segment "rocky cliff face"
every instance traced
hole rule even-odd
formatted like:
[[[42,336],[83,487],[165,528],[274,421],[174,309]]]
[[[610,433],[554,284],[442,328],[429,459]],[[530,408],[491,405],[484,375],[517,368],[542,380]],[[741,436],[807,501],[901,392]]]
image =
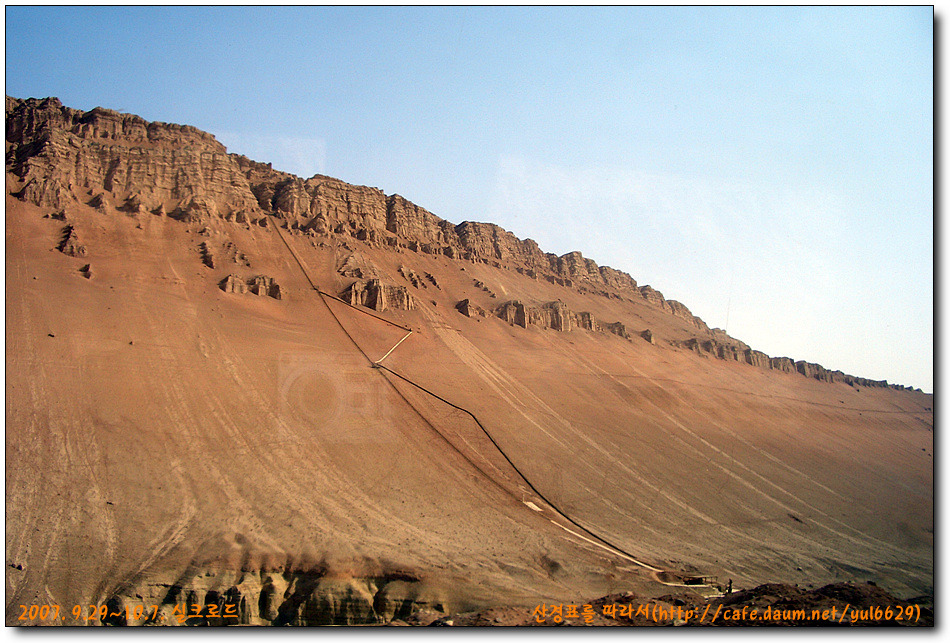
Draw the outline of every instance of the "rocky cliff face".
[[[22,100],[6,97],[7,191],[26,202],[64,212],[79,202],[104,212],[152,213],[194,222],[218,218],[245,224],[267,225],[269,215],[278,217],[292,234],[349,236],[371,245],[491,265],[564,287],[615,298],[630,295],[687,322],[700,336],[681,345],[699,353],[770,369],[797,373],[823,381],[842,381],[853,385],[888,386],[886,382],[867,380],[787,358],[771,358],[706,325],[680,302],[669,300],[649,285],[640,286],[628,273],[597,264],[576,251],[560,256],[543,252],[532,239],[520,239],[495,224],[468,222],[455,225],[397,195],[387,195],[377,188],[353,185],[321,174],[305,180],[236,154],[231,154],[212,136],[193,127],[149,121],[99,107],[86,112],[65,107],[55,98]],[[612,332],[627,337],[623,324],[601,324],[587,314],[568,311],[557,302],[532,309],[515,300],[496,309],[496,315],[518,326],[534,325],[564,331],[575,327]],[[413,302],[405,288],[380,284],[375,274],[354,263],[341,268],[341,274],[366,280],[352,285],[345,294],[349,301],[379,310],[390,308],[411,309]],[[58,249],[68,254],[81,257],[86,251],[71,228]],[[253,292],[281,297],[278,285],[242,284]],[[202,256],[209,268],[214,266],[214,254],[206,248]],[[463,314],[480,314],[472,303],[459,308]],[[239,293],[242,286],[236,282],[221,286]],[[405,275],[417,288],[422,283],[417,275]]]
[[[750,349],[747,349],[743,352],[746,363],[761,368],[767,369],[771,368],[769,356],[763,352]]]
[[[153,210],[162,207],[167,211],[197,216],[259,216],[261,212],[246,180],[223,146],[210,135],[192,127],[148,122],[138,117],[100,108],[85,112],[65,107],[55,98],[19,100],[7,97],[7,169],[19,183],[16,194],[22,199],[41,206],[62,208],[81,200],[111,203],[115,207]]]
[[[109,612],[103,623],[117,626],[155,624],[174,626],[257,625],[312,626],[321,625],[381,625],[425,610],[443,614],[453,607],[438,588],[412,573],[395,571],[366,576],[355,576],[331,573],[322,568],[307,570],[281,570],[213,571],[194,577],[185,576],[173,584],[140,585],[112,595],[107,601]]]
[[[687,349],[699,354],[730,361],[739,361],[748,362],[744,357],[744,353],[749,348],[740,342],[730,343],[723,343],[717,340],[707,339],[692,338],[681,342],[676,342],[674,344]]]
[[[772,369],[784,372],[795,372],[795,365],[794,361],[786,357],[777,357],[775,358],[770,358],[769,363]]]
[[[435,215],[396,194],[386,198],[386,229],[400,239],[427,248],[427,252],[435,254],[441,252],[448,246],[457,247],[457,236],[452,225]]]
[[[642,294],[645,300],[705,330],[705,325],[680,304],[672,305],[650,287],[638,289],[636,281],[627,273],[597,264],[576,251],[560,256],[543,252],[532,239],[523,240],[491,223],[464,222],[456,226],[398,195],[388,196],[376,188],[353,185],[320,174],[305,180],[236,154],[229,154],[214,137],[193,127],[154,122],[99,107],[88,112],[66,108],[56,98],[19,100],[7,96],[7,168],[16,180],[8,188],[23,200],[45,207],[63,208],[78,201],[103,209],[164,213],[192,222],[218,217],[245,223],[265,223],[264,214],[273,214],[285,220],[290,231],[317,235],[344,234],[374,244],[487,264],[510,269],[568,287],[589,284]]]

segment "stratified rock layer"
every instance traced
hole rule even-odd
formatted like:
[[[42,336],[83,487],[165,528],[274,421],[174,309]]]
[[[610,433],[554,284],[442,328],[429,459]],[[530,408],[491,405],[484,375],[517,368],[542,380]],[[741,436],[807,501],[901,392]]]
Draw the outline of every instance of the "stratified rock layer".
[[[101,108],[85,112],[64,107],[56,98],[19,100],[8,97],[6,102],[8,154],[7,167],[20,181],[19,197],[40,206],[62,208],[86,197],[96,201],[95,207],[108,203],[129,204],[135,211],[163,207],[185,218],[200,218],[239,213],[252,215],[261,213],[247,181],[235,162],[212,136],[193,127],[146,121],[139,117]]]
[[[404,286],[396,286],[384,284],[377,279],[355,282],[342,293],[342,298],[353,306],[364,306],[380,312],[388,310],[411,310],[415,307],[413,299]]]
[[[677,344],[703,355],[749,364],[759,368],[797,373],[820,381],[841,381],[854,386],[889,386],[885,381],[865,380],[807,362],[768,356],[707,325],[679,301],[669,300],[649,285],[640,285],[627,273],[597,264],[576,251],[559,256],[543,252],[532,239],[520,239],[495,224],[466,221],[456,226],[402,197],[318,174],[306,180],[236,154],[231,154],[211,135],[193,127],[156,122],[98,107],[87,112],[66,107],[56,98],[22,100],[6,97],[7,190],[24,201],[63,212],[71,204],[82,203],[104,213],[121,210],[134,217],[143,214],[169,215],[191,224],[219,219],[246,225],[268,226],[268,214],[282,219],[290,234],[343,235],[377,246],[490,265],[581,292],[642,301],[687,322],[699,335]],[[530,325],[564,331],[577,327],[629,336],[623,323],[600,324],[587,313],[573,313],[557,301],[533,308],[512,300],[495,309],[495,315],[523,328]],[[339,269],[341,275],[362,280],[346,290],[350,302],[380,310],[413,308],[412,299],[404,287],[380,285],[377,273],[354,253]],[[439,287],[434,277],[405,268],[399,271],[415,288]],[[70,225],[58,249],[75,257],[86,254]],[[250,284],[251,292],[280,298],[279,285]],[[217,264],[214,250],[205,242],[200,245],[202,261],[211,269]],[[226,249],[233,263],[250,264],[241,253]],[[458,309],[465,315],[479,314],[479,307],[472,302]],[[495,294],[475,280],[492,298]]]
[[[240,294],[249,293],[261,296],[268,296],[278,300],[282,299],[285,293],[279,284],[271,277],[264,275],[260,275],[250,278],[242,278],[236,275],[230,274],[220,282],[219,286],[225,293],[235,293]]]
[[[515,300],[506,302],[496,308],[495,315],[510,324],[524,328],[531,326],[564,332],[568,332],[575,328],[595,331],[610,332],[625,338],[629,337],[624,325],[620,322],[606,323],[594,319],[589,312],[576,313],[570,310],[565,303],[560,301],[548,302],[539,307],[526,306],[523,302]],[[468,299],[458,304],[468,306]]]

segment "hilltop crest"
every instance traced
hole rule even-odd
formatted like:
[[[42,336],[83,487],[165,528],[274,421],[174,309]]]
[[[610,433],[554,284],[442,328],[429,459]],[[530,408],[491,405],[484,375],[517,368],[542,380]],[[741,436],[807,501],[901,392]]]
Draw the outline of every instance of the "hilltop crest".
[[[466,221],[455,225],[398,195],[320,175],[304,179],[230,152],[210,134],[190,126],[147,121],[139,117],[99,107],[86,112],[66,107],[56,98],[19,99],[7,96],[7,192],[26,202],[62,211],[77,203],[104,209],[146,211],[190,222],[221,219],[247,225],[266,226],[273,215],[293,234],[345,236],[374,246],[441,256],[456,260],[486,264],[588,294],[625,299],[645,303],[684,321],[696,336],[677,345],[721,359],[735,359],[762,368],[794,371],[819,380],[884,387],[888,382],[862,379],[792,358],[772,358],[709,326],[680,302],[668,299],[649,285],[640,286],[630,274],[599,264],[575,251],[560,256],[542,251],[533,239],[520,239],[496,224]]]

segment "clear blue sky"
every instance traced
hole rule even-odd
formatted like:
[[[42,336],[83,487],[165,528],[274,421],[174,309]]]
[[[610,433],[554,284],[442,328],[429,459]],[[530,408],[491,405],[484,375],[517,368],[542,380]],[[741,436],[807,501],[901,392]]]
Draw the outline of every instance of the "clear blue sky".
[[[306,177],[319,172],[400,194],[450,221],[490,220],[559,254],[577,249],[600,263],[625,270],[757,349],[933,391],[933,12],[930,7],[750,8],[6,8],[6,93],[18,97],[57,95],[68,106],[87,109],[100,105],[158,120],[190,124],[211,132],[234,151]]]

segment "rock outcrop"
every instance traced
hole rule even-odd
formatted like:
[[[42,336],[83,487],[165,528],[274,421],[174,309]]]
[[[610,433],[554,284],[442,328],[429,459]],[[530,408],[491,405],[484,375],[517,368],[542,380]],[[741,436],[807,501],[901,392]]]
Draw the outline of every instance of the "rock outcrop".
[[[604,325],[604,329],[608,332],[612,333],[626,339],[629,339],[629,334],[626,330],[625,326],[621,321],[609,323]]]
[[[74,257],[86,256],[87,251],[86,247],[79,243],[77,234],[73,225],[67,225],[62,230],[62,236],[57,248],[61,253]]]
[[[229,293],[236,293],[241,294],[246,293],[248,289],[246,281],[234,274],[226,276],[219,285],[224,292]]]
[[[775,358],[770,358],[770,366],[773,370],[777,370],[788,373],[796,371],[794,360],[787,357],[777,357]]]
[[[342,265],[337,269],[337,273],[345,277],[360,279],[371,279],[378,278],[377,268],[360,253],[354,252],[347,256]]]
[[[487,311],[481,307],[467,299],[459,301],[456,305],[456,309],[462,314],[468,317],[487,317]]]
[[[686,306],[675,300],[665,300],[665,306],[673,315],[682,319],[701,330],[708,331],[708,327],[702,319],[692,314]],[[663,295],[656,291],[654,291],[661,299]]]
[[[190,223],[201,223],[213,218],[266,225],[265,212],[284,218],[291,233],[344,234],[372,244],[478,262],[515,270],[534,279],[542,278],[565,287],[589,284],[625,291],[637,291],[636,281],[624,272],[594,263],[577,251],[560,256],[543,252],[532,239],[523,240],[494,224],[470,222],[455,225],[395,194],[388,196],[376,188],[349,184],[320,174],[305,180],[236,154],[229,154],[213,136],[191,127],[149,121],[98,107],[88,112],[66,108],[56,98],[23,100],[7,97],[8,170],[17,178],[17,197],[41,206],[61,208],[78,200],[103,211],[112,208],[134,213],[161,212]],[[644,299],[700,327],[706,326],[680,305],[667,306],[665,300],[641,289]],[[365,280],[377,275],[355,273],[350,275]]]
[[[576,323],[579,328],[591,331],[601,331],[603,330],[599,322],[589,312],[583,311],[576,314]]]
[[[602,282],[602,276],[598,266],[594,261],[584,258],[581,252],[575,251],[566,254],[551,261],[551,266],[556,275],[576,281]]]
[[[737,361],[759,368],[789,373],[797,373],[805,377],[823,382],[842,382],[852,386],[883,387],[889,386],[886,380],[877,381],[854,377],[839,370],[831,371],[818,364],[803,361],[795,361],[787,357],[770,357],[761,351],[753,350],[747,346],[730,338],[730,343],[693,337],[684,341],[674,341],[673,344],[700,354],[728,361]],[[719,329],[712,329],[719,339],[729,337]]]
[[[820,365],[806,362],[804,361],[797,361],[795,365],[798,372],[806,377],[813,378],[822,381],[830,381],[828,371]]]
[[[530,307],[517,300],[511,300],[503,303],[495,309],[495,315],[510,324],[524,328],[531,326],[563,332],[569,332],[575,327],[587,330],[612,333],[625,338],[630,338],[624,324],[620,322],[606,323],[595,320],[589,312],[576,313],[570,310],[564,302],[560,301],[548,302],[539,307]]]
[[[214,255],[210,245],[206,242],[201,242],[199,245],[199,250],[202,262],[207,268],[215,268]]]
[[[492,298],[496,298],[496,294],[483,282],[477,279],[473,279],[473,283],[476,288],[478,288],[489,295]]]
[[[106,211],[109,206],[109,204],[104,194],[102,193],[96,193],[92,198],[88,200],[87,205],[92,208],[102,213]]]
[[[249,291],[259,296],[269,296],[278,300],[282,299],[282,292],[281,288],[273,278],[262,275],[258,275],[249,282]]]
[[[528,316],[527,309],[523,303],[519,301],[510,301],[504,303],[496,309],[496,315],[508,323],[514,325],[519,326],[523,328],[527,328],[528,322]]]
[[[386,229],[400,239],[414,242],[431,254],[442,253],[444,247],[454,245],[455,239],[455,234],[452,226],[437,216],[414,204],[399,195],[392,195],[386,199]]]
[[[877,388],[886,388],[889,386],[895,387],[898,385],[889,385],[887,380],[869,380],[869,379],[845,375],[843,379],[844,382],[852,386],[863,386]]]
[[[383,284],[378,278],[366,281],[356,281],[341,294],[342,299],[355,306],[361,305],[380,312],[388,310],[413,310],[415,306],[413,298],[405,287]]]
[[[48,214],[44,215],[43,219],[44,218],[52,219],[62,221],[66,221],[67,217],[65,209],[62,209],[55,212]]]
[[[674,344],[700,354],[720,359],[731,361],[741,361],[745,362],[744,353],[748,347],[740,343],[724,343],[711,339],[703,339],[694,337],[684,341],[674,342]]]
[[[252,214],[261,212],[246,179],[226,150],[214,137],[193,127],[146,121],[140,117],[99,108],[86,112],[65,107],[56,98],[20,100],[8,97],[6,102],[7,170],[15,176],[22,187],[17,194],[19,198],[43,207],[62,208],[85,197],[97,200],[93,207],[104,207],[107,202],[127,204],[130,199],[136,210],[163,207],[190,219],[239,212]]]
[[[441,590],[412,573],[380,570],[373,574],[364,576],[338,573],[319,567],[305,570],[218,570],[204,573],[197,577],[184,576],[172,584],[139,584],[125,588],[109,596],[104,602],[109,608],[102,624],[118,626],[144,625],[189,626],[254,625],[260,626],[381,625],[422,612],[435,612],[441,617],[455,607]]]
[[[249,293],[261,296],[267,296],[279,300],[286,296],[284,291],[274,278],[264,275],[260,275],[247,279],[231,274],[224,278],[219,284],[220,289],[227,293],[233,293],[242,294]]]
[[[642,298],[648,302],[660,308],[666,308],[666,301],[662,294],[648,285],[645,285],[638,288],[639,292]]]
[[[427,289],[429,284],[425,277],[421,276],[413,270],[401,264],[398,269],[399,274],[411,283],[414,288],[421,289]],[[428,272],[424,274],[431,277]],[[433,277],[433,284],[435,283]]]
[[[547,326],[558,331],[570,331],[574,326],[574,319],[572,313],[562,301],[556,301],[545,304],[542,309],[545,313],[544,320]]]
[[[235,264],[241,264],[249,268],[251,264],[249,259],[243,252],[242,253],[232,241],[226,241],[222,247],[222,252],[228,262],[229,261]]]
[[[769,356],[763,352],[750,349],[746,349],[743,354],[746,363],[760,368],[767,369],[771,368]]]
[[[640,286],[628,273],[597,264],[576,251],[559,256],[543,252],[532,239],[521,239],[494,224],[468,221],[455,225],[398,195],[320,175],[303,179],[227,151],[212,135],[189,126],[147,121],[139,117],[98,107],[87,112],[63,106],[57,98],[21,99],[6,97],[7,192],[39,207],[61,211],[82,203],[103,213],[120,210],[134,216],[149,212],[196,224],[217,218],[243,225],[269,226],[267,213],[279,217],[290,234],[342,235],[399,252],[418,252],[489,265],[565,287],[618,300],[634,297],[678,318],[704,335],[689,349],[782,372],[796,371],[821,381],[843,381],[852,385],[889,386],[886,382],[860,379],[806,362],[767,356],[708,326],[680,302],[669,300],[649,285]],[[514,324],[569,330],[575,325],[588,330],[608,330],[626,337],[627,330],[616,325],[599,325],[593,319],[548,305],[530,309],[514,301],[497,309],[496,314]],[[350,299],[364,301],[376,309],[412,307],[409,293],[378,285],[378,275],[356,264],[344,264],[340,274],[369,282],[350,288]],[[86,250],[70,233],[58,249],[69,255],[82,256]],[[439,286],[433,275],[407,276],[414,287]],[[206,246],[201,255],[210,268],[217,260]],[[231,262],[249,264],[246,257],[234,251]],[[714,348],[704,348],[700,341],[714,341]]]
[[[449,240],[454,242],[455,253],[451,253],[463,259],[484,263],[501,265],[503,263],[517,264],[524,269],[550,272],[550,256],[542,252],[535,241],[529,239],[521,240],[509,232],[494,224],[474,222],[464,222],[452,228],[454,235],[448,235]]]

